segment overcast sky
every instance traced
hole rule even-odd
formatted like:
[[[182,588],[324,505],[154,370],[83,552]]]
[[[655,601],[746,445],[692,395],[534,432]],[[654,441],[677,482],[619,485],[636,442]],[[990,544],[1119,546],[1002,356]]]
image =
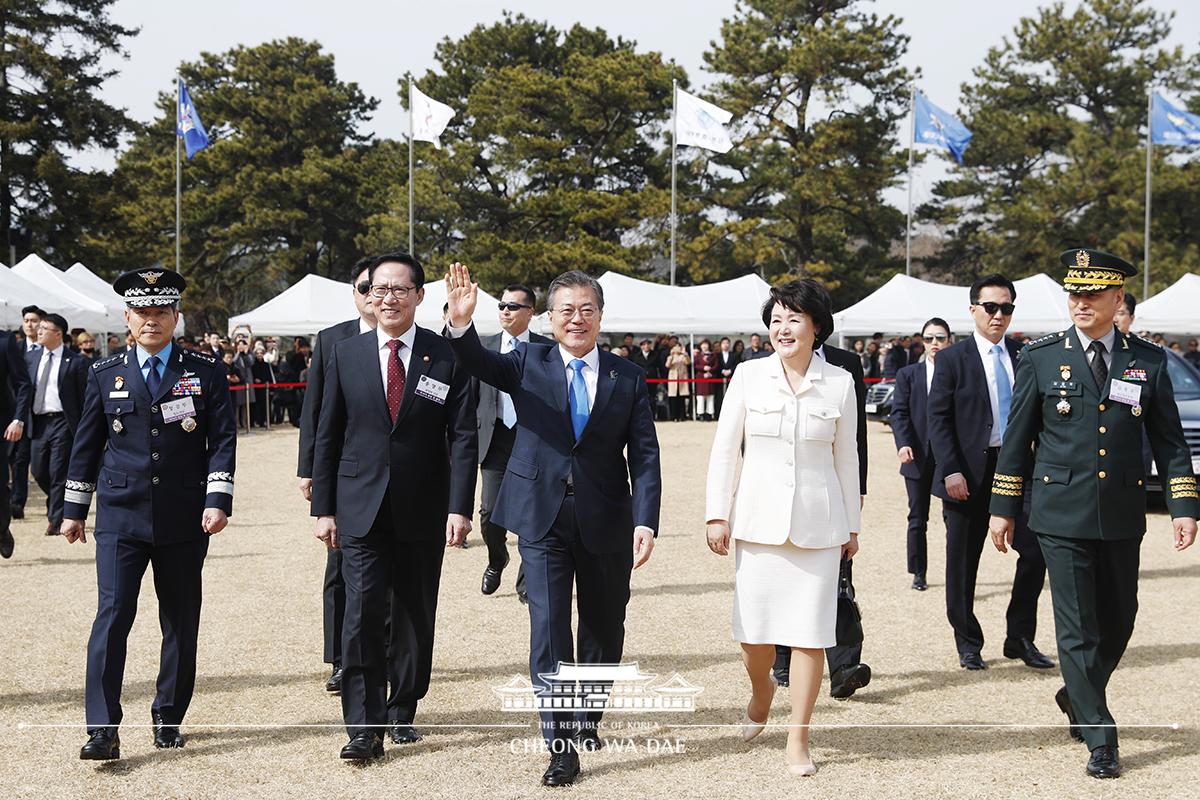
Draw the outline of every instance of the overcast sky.
[[[316,40],[335,56],[339,78],[358,83],[365,93],[382,101],[369,130],[382,137],[401,138],[408,124],[397,95],[397,77],[410,70],[417,75],[434,66],[434,45],[444,37],[458,38],[477,24],[497,21],[505,8],[565,29],[576,21],[637,42],[640,49],[658,51],[686,68],[693,87],[706,87],[710,77],[703,71],[703,53],[719,34],[721,21],[735,13],[734,0],[696,0],[654,3],[643,0],[435,0],[431,2],[382,2],[367,0],[207,0],[203,3],[166,3],[161,0],[118,0],[111,13],[117,22],[142,30],[128,42],[129,59],[112,64],[122,72],[105,85],[104,98],[143,121],[153,117],[156,93],[170,90],[178,63],[197,59],[198,55],[290,36]],[[958,107],[959,89],[990,48],[1010,34],[1018,20],[1049,4],[1049,0],[1007,0],[1003,2],[968,0],[881,0],[871,4],[880,15],[896,14],[912,41],[904,65],[922,70],[921,88],[934,102],[952,112]],[[1175,13],[1172,42],[1192,51],[1200,40],[1200,3],[1177,0],[1155,0],[1153,7]],[[931,185],[944,170],[933,162],[920,168],[913,183],[915,203],[929,198]],[[98,166],[111,164],[111,157],[88,156],[81,163]],[[902,190],[888,196],[897,206],[905,202]],[[203,118],[203,97],[193,97]]]

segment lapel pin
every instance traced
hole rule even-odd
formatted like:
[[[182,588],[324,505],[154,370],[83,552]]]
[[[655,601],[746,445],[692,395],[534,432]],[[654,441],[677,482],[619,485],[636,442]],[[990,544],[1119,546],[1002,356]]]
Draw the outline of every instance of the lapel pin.
[[[428,363],[430,360],[430,356],[426,355],[422,357],[423,362]]]
[[[181,425],[184,431],[189,433],[194,431],[197,427],[197,423],[193,417],[187,417],[182,420]]]
[[[124,429],[123,423],[118,418],[113,421],[112,425],[112,429],[115,433],[120,434]]]
[[[614,369],[609,371],[609,378],[615,380],[617,377],[617,371]]]
[[[1134,405],[1131,409],[1132,416],[1139,417],[1142,415],[1143,408],[1139,405]]]

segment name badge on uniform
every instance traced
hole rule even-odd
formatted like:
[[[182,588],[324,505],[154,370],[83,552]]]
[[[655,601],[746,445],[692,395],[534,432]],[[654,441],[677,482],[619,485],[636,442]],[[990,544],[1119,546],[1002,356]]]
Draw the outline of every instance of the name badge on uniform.
[[[121,399],[128,398],[130,393],[126,390],[119,391],[113,390],[115,391],[110,391],[109,396],[110,399]]]
[[[1133,406],[1139,406],[1142,386],[1113,378],[1111,385],[1109,396],[1113,401],[1124,403]]]
[[[161,403],[161,406],[164,422],[169,423],[182,419],[195,416],[196,412],[194,402],[192,396],[188,396],[181,399]]]
[[[426,375],[421,375],[418,382],[415,392],[418,396],[444,405],[450,388],[448,384],[431,378]]]

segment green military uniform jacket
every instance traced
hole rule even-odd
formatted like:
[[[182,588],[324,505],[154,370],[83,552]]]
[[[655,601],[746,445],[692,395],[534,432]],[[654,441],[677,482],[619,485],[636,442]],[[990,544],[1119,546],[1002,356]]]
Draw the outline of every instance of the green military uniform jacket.
[[[1029,525],[1035,532],[1070,538],[1114,540],[1142,537],[1146,529],[1145,469],[1142,454],[1143,430],[1147,436],[1162,480],[1167,507],[1172,517],[1196,517],[1200,508],[1200,496],[1167,369],[1166,355],[1159,347],[1136,336],[1116,332],[1107,386],[1098,389],[1075,327],[1034,340],[1024,348],[1017,363],[1011,410],[995,474],[990,503],[991,514],[1015,517],[1021,512],[1023,490],[1032,488],[1032,506]],[[1113,379],[1141,387],[1138,407],[1116,401],[1109,396]]]

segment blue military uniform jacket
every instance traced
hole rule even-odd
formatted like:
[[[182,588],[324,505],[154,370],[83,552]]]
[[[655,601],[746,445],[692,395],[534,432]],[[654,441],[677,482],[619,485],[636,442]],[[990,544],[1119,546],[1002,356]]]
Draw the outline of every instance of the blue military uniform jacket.
[[[79,520],[86,518],[93,494],[98,496],[95,529],[161,545],[206,537],[201,525],[204,508],[218,508],[231,515],[236,445],[236,424],[223,365],[211,357],[173,346],[156,397],[151,397],[134,351],[98,361],[89,370],[81,420],[75,436],[66,484],[64,517]],[[163,404],[191,398],[195,415],[167,422]]]

